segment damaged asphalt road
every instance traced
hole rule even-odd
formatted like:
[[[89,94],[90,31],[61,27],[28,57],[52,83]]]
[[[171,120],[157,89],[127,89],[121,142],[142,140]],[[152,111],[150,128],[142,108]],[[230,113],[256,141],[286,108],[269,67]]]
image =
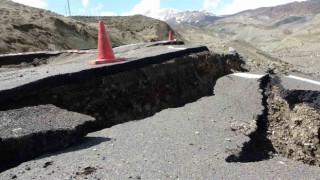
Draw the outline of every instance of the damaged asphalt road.
[[[238,179],[319,179],[320,168],[307,165],[299,162],[276,156],[270,159],[261,159],[261,161],[242,163],[225,162],[232,155],[241,155],[244,146],[252,140],[248,136],[259,128],[256,123],[259,117],[264,114],[267,107],[263,104],[265,92],[262,88],[267,76],[263,75],[257,78],[246,78],[234,75],[228,75],[218,80],[214,89],[214,96],[204,97],[197,101],[178,108],[164,110],[151,117],[138,121],[130,122],[89,134],[83,143],[60,152],[53,154],[48,154],[37,159],[22,164],[17,167],[8,170],[0,174],[0,179],[85,179],[198,179],[210,179],[215,178]]]
[[[89,126],[95,119],[89,116],[64,110],[52,105],[42,105],[34,107],[26,107],[24,108],[6,111],[0,111],[1,122],[0,127],[0,170],[16,165],[21,162],[31,159],[44,153],[42,152],[57,150],[67,147],[76,142],[88,133],[84,130],[84,126]]]
[[[303,102],[316,109],[320,110],[320,83],[319,79],[305,75],[297,74],[289,74],[289,75],[281,77],[280,80],[281,96],[285,99],[290,103],[292,104],[299,103]]]
[[[128,51],[116,54],[117,57],[125,57],[126,61],[111,64],[107,64],[95,66],[88,64],[88,61],[96,59],[96,54],[86,54],[63,63],[49,64],[45,66],[34,68],[30,68],[0,73],[0,79],[1,83],[0,90],[1,92],[0,97],[0,101],[5,100],[12,99],[23,96],[24,94],[29,93],[28,91],[40,88],[78,81],[86,77],[90,77],[94,78],[97,76],[108,74],[112,74],[128,70],[166,61],[173,58],[180,57],[186,54],[208,51],[207,47],[203,46],[189,45],[179,45],[178,47],[172,46],[166,46],[150,47]],[[117,50],[120,51],[120,46]]]
[[[319,80],[300,75],[270,76],[262,73],[236,73],[228,75],[234,71],[246,71],[240,66],[244,63],[238,55],[220,55],[209,52],[205,46],[179,45],[157,46],[142,44],[114,48],[118,57],[128,57],[127,61],[111,65],[91,66],[86,62],[95,58],[94,53],[82,54],[60,54],[53,58],[44,61],[38,59],[27,66],[17,71],[20,66],[6,66],[0,77],[3,86],[0,87],[1,146],[0,151],[1,169],[5,171],[0,174],[0,179],[117,179],[121,178],[138,179],[210,179],[214,177],[232,179],[286,179],[294,177],[298,179],[318,179],[320,161],[319,122]],[[40,155],[37,159],[31,160]]]
[[[207,48],[202,46],[171,46],[151,47],[132,51],[125,47],[122,52],[133,59],[127,61],[110,65],[92,66],[87,65],[85,59],[93,55],[87,54],[64,56],[63,61],[59,60],[39,67],[26,67],[21,70],[1,73],[2,83],[0,90],[0,100],[9,99],[0,103],[1,115],[0,123],[2,128],[0,147],[0,170],[7,169],[22,162],[32,159],[42,154],[65,148],[74,143],[89,132],[96,131],[113,125],[151,116],[155,113],[170,107],[178,107],[208,95],[212,95],[212,90],[216,80],[220,77],[231,72],[230,67],[239,68],[241,63],[237,56],[222,56],[207,52]],[[46,74],[41,72],[51,67],[56,71]],[[73,116],[78,113],[89,116]],[[79,120],[86,118],[91,122]],[[10,84],[16,87],[11,88]],[[200,53],[193,52],[204,51]],[[70,66],[70,69],[65,68]]]

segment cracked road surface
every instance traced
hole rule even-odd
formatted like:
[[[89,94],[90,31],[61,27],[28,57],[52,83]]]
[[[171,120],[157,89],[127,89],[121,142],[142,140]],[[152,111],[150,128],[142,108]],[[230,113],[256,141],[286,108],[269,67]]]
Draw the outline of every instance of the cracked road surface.
[[[262,105],[263,93],[261,89],[261,80],[265,75],[250,79],[233,75],[228,75],[218,80],[214,90],[214,96],[205,97],[193,103],[188,104],[183,107],[164,110],[151,117],[138,121],[117,125],[88,135],[83,143],[55,154],[48,154],[32,161],[26,162],[1,174],[0,179],[85,179],[205,179],[215,179],[219,178],[230,179],[318,179],[320,172],[319,168],[280,157],[276,157],[262,161],[247,163],[228,163],[225,159],[232,154],[241,150],[244,143],[250,141],[248,134],[255,131],[257,117],[263,113],[265,107]],[[232,128],[236,124],[238,128]]]
[[[115,72],[121,72],[125,70],[137,68],[156,63],[162,62],[166,60],[182,56],[186,54],[208,51],[207,47],[195,45],[173,45],[169,46],[144,47],[140,49],[134,49],[132,50],[126,46],[117,48],[115,52],[119,52],[114,56],[119,57],[124,57],[127,59],[121,62],[109,64],[97,65],[89,65],[88,61],[96,59],[96,54],[85,54],[72,59],[66,60],[63,62],[49,64],[45,66],[37,67],[5,72],[0,73],[0,79],[1,83],[0,90],[0,100],[5,100],[12,99],[25,94],[29,91],[42,88],[51,85],[56,85],[83,79],[83,77],[90,77],[94,78],[100,74],[111,74]]]
[[[67,111],[56,107],[52,105],[42,105],[35,107],[29,107],[6,111],[0,111],[0,171],[1,171],[24,161],[32,159],[42,154],[43,152],[55,150],[70,146],[76,142],[88,133],[84,130],[84,126],[87,126],[95,120],[94,118],[81,114]]]

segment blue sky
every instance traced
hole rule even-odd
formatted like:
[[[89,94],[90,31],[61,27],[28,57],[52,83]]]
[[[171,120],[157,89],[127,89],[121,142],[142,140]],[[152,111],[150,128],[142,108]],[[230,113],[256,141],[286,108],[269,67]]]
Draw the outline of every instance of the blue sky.
[[[249,9],[253,9],[261,7],[273,6],[288,3],[296,0],[70,0],[71,14],[74,15],[88,15],[92,16],[107,15],[125,15],[138,14],[148,10],[155,11],[165,8],[173,8],[179,10],[205,10],[212,13],[219,15],[231,14],[245,10]],[[67,4],[67,0],[13,0],[13,1],[35,7],[42,8],[58,13],[65,16],[65,7]]]

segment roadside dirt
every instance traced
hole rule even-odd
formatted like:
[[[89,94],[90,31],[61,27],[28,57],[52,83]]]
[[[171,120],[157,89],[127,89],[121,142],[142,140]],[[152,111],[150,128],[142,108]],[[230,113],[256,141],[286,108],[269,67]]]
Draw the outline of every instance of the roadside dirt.
[[[270,95],[268,101],[269,114],[268,115],[269,124],[267,137],[271,140],[274,147],[277,152],[281,155],[288,158],[306,163],[312,165],[320,166],[320,141],[319,143],[320,135],[320,114],[319,110],[312,108],[308,104],[304,103],[290,104],[285,100],[281,96],[279,87],[275,86],[271,87]]]

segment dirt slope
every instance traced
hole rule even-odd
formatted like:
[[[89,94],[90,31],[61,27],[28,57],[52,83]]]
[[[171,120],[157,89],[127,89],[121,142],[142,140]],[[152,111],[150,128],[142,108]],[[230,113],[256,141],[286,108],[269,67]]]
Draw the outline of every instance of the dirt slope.
[[[52,12],[23,5],[7,0],[0,0],[0,33],[0,54],[7,53],[46,50],[77,49],[96,48],[97,30],[97,22],[102,19],[105,23],[113,46],[156,40],[160,40],[167,39],[168,32],[171,28],[164,22],[143,16],[121,17],[65,17]],[[181,38],[177,33],[176,38]]]
[[[87,27],[84,23],[73,20],[48,11],[43,10],[26,6],[6,0],[0,0],[1,5],[0,10],[0,24],[1,22],[0,31],[1,31],[0,38],[0,53],[18,52],[25,51],[50,50],[93,47],[95,46],[95,39],[96,33],[93,28]]]

